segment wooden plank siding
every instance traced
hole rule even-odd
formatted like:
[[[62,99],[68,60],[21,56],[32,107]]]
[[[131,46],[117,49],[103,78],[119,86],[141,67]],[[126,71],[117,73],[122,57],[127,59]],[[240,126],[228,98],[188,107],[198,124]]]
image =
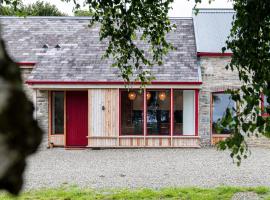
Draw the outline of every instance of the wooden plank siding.
[[[200,146],[200,138],[195,136],[196,137],[192,137],[192,136],[190,137],[174,137],[172,141],[172,147],[188,147],[199,148]]]
[[[171,139],[170,137],[166,138],[161,138],[161,137],[159,138],[146,138],[146,142],[145,146],[148,147],[170,147],[171,145]]]
[[[88,98],[89,114],[88,112],[89,118],[89,122],[88,143],[88,147],[116,147],[118,143],[119,127],[119,106],[118,89],[91,89],[87,92],[89,92]]]
[[[122,147],[142,147],[146,146],[144,144],[144,137],[134,137],[130,136],[132,137],[121,137],[120,139],[119,146]]]

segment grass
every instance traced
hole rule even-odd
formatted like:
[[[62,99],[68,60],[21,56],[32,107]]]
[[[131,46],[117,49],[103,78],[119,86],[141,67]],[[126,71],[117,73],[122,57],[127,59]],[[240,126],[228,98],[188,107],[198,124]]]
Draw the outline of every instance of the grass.
[[[261,198],[266,200],[270,200],[270,188],[264,187],[249,188],[235,187],[220,187],[207,189],[199,188],[168,188],[157,190],[147,189],[127,190],[129,189],[115,190],[101,190],[83,189],[73,186],[75,187],[63,187],[51,189],[43,189],[34,191],[30,191],[22,193],[19,197],[13,197],[5,193],[0,193],[0,200],[66,200],[130,200],[141,200],[139,199],[150,200],[158,199],[161,200],[193,200],[230,200],[235,193],[240,192],[254,192],[258,194]]]

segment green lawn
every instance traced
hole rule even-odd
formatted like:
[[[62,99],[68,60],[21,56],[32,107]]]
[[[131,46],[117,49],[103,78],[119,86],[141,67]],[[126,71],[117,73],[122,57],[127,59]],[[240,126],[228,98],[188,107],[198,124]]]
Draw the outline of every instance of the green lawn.
[[[46,189],[35,191],[31,191],[23,193],[20,197],[16,198],[3,193],[0,194],[0,200],[12,200],[16,199],[23,200],[89,200],[93,199],[102,200],[100,199],[109,200],[119,200],[126,199],[130,200],[149,199],[158,199],[163,200],[167,199],[188,200],[230,200],[233,195],[238,192],[251,191],[257,193],[261,198],[266,200],[270,200],[270,188],[262,187],[253,188],[223,187],[214,188],[210,189],[194,188],[169,188],[158,190],[145,189],[131,190],[101,190],[97,191],[88,189],[81,189],[77,187],[60,187],[62,188],[50,189]]]

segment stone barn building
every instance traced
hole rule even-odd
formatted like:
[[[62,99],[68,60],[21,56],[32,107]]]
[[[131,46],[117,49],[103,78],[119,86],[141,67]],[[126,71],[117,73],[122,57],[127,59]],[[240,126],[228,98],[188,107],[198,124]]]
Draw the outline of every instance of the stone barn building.
[[[213,144],[230,136],[230,129],[218,134],[215,130],[215,124],[223,115],[227,107],[232,107],[236,106],[228,94],[223,93],[227,89],[239,88],[241,84],[236,72],[226,71],[225,66],[230,62],[231,52],[222,53],[221,50],[229,33],[234,12],[227,9],[201,9],[198,15],[188,18],[174,18],[170,20],[177,25],[177,29],[168,34],[167,38],[177,49],[171,52],[165,57],[163,66],[153,66],[152,73],[156,78],[151,84],[140,90],[140,82],[133,81],[128,89],[120,76],[118,69],[110,67],[113,61],[109,59],[101,59],[108,44],[99,40],[99,26],[88,27],[89,19],[82,17],[29,17],[25,18],[11,17],[0,17],[0,22],[3,27],[2,34],[7,45],[9,53],[21,69],[25,83],[25,88],[36,109],[34,113],[45,133],[43,146],[50,147],[81,148],[129,148],[158,147],[190,147],[197,148]],[[252,143],[268,145],[267,140],[252,139]],[[141,48],[147,49],[146,45],[138,43]]]

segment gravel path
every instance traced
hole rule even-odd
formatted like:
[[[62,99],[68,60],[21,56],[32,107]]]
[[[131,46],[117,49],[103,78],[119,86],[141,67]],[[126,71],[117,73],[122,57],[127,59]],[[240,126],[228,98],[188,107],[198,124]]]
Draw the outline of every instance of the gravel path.
[[[222,185],[241,186],[270,186],[270,149],[254,148],[250,157],[242,163],[241,167],[237,167],[232,161],[229,156],[229,152],[219,152],[214,149],[124,149],[92,150],[71,150],[55,149],[42,151],[30,158],[28,167],[25,174],[26,182],[25,189],[30,189],[44,187],[52,187],[64,184],[72,184],[94,188],[116,188],[123,187],[127,188],[144,187],[158,188],[163,187],[186,186],[213,187]]]

